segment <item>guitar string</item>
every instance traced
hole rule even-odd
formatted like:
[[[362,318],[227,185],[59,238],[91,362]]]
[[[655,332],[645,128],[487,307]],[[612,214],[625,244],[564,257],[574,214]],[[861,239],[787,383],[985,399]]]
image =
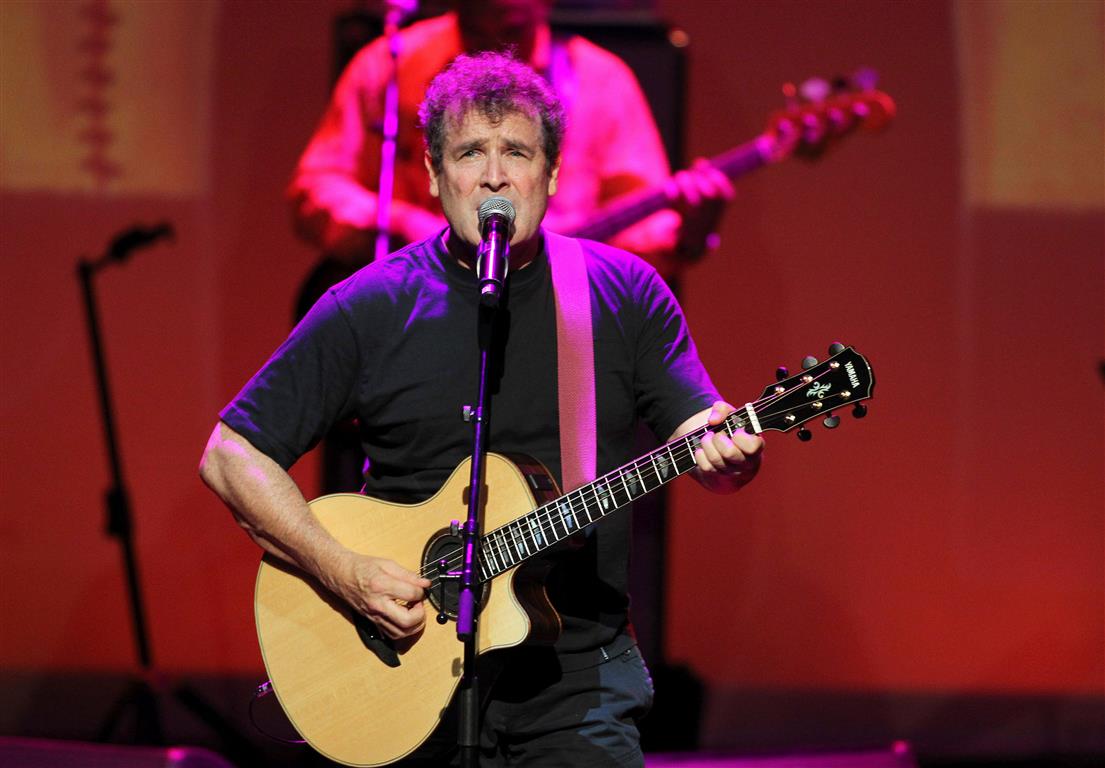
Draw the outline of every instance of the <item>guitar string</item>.
[[[499,561],[491,568],[489,576],[493,577],[517,564],[510,561],[516,558],[518,562],[542,551],[570,534],[561,514],[561,527],[566,531],[563,538],[556,533],[554,512],[566,503],[572,511],[578,513],[577,502],[581,502],[588,520],[583,529],[596,522],[595,512],[599,520],[638,497],[626,492],[626,502],[619,503],[611,486],[622,480],[624,485],[628,466],[645,489],[642,496],[694,467],[688,468],[668,477],[657,476],[658,484],[653,488],[648,488],[641,475],[641,469],[651,465],[655,474],[656,456],[667,451],[676,465],[691,458],[699,440],[709,429],[708,425],[657,449],[646,456],[633,461],[595,481],[541,507],[489,533],[482,542],[486,550]],[[725,424],[731,436],[734,427],[743,428],[738,411],[726,418]],[[605,485],[604,494],[613,499],[615,507],[604,510],[597,486]],[[763,422],[775,423],[781,415],[785,418],[786,410],[775,413],[764,413]],[[456,557],[463,551],[457,548],[446,556],[450,570],[458,563]],[[545,542],[543,546],[533,530],[533,521],[540,521],[538,531]],[[500,542],[509,531],[511,540]],[[510,543],[514,544],[515,554],[510,554]],[[528,546],[527,535],[535,546]],[[844,395],[832,395],[835,400]],[[498,563],[507,563],[505,569]],[[530,524],[527,532],[527,520]]]
[[[588,522],[577,530],[584,529],[637,498],[646,494],[693,468],[688,468],[668,477],[657,476],[658,484],[650,489],[641,476],[641,468],[652,467],[654,474],[657,456],[667,452],[677,467],[679,459],[692,458],[698,444],[711,427],[706,425],[612,471],[590,483],[541,506],[485,535],[480,545],[500,561],[509,564],[504,568],[497,565],[488,574],[493,577],[571,535],[560,513],[561,526],[565,531],[565,537],[558,536],[553,514],[566,503],[573,514],[577,512],[575,496],[581,501]],[[823,372],[789,389],[783,389],[750,404],[761,422],[774,424],[790,412],[805,407],[806,403],[778,412],[768,412],[767,406],[822,377],[832,369],[827,367]],[[645,490],[636,497],[626,492],[627,500],[619,504],[609,486],[619,481],[625,482],[628,467]],[[743,429],[748,423],[742,420],[745,410],[739,409],[727,417],[722,424],[732,436],[734,429]],[[442,559],[446,560],[446,570],[453,571],[462,560],[463,548],[457,548],[447,553]],[[432,570],[431,589],[439,585],[440,568],[436,562],[431,566],[424,566],[418,574],[427,577]],[[604,511],[596,488],[604,485],[615,506]],[[542,546],[534,534],[533,524],[538,521],[537,531],[546,543]],[[510,543],[507,532],[513,540],[516,556],[510,554]],[[843,392],[828,396],[835,399],[844,397]],[[849,398],[847,402],[859,402],[862,398]],[[526,540],[528,534],[535,546],[531,547]],[[588,490],[594,498],[587,499]],[[592,514],[593,510],[599,513],[597,518]],[[672,451],[679,451],[679,458]]]
[[[589,521],[578,530],[588,527],[597,520],[592,511],[597,511],[599,520],[638,497],[628,496],[626,502],[618,504],[604,512],[595,487],[625,479],[627,466],[637,477],[645,489],[642,496],[689,470],[693,467],[666,478],[657,477],[658,484],[649,489],[640,474],[642,468],[652,466],[654,472],[657,455],[667,452],[676,460],[673,449],[679,451],[682,459],[691,458],[700,440],[711,427],[707,425],[628,463],[596,480],[536,509],[509,523],[488,533],[481,544],[500,560],[508,565],[504,568],[497,566],[488,574],[493,577],[570,535],[561,515],[561,527],[565,529],[566,537],[558,537],[555,528],[554,511],[566,501],[573,513],[578,511],[574,497],[581,502]],[[528,520],[542,520],[539,529],[547,544],[543,546],[531,535],[531,539],[536,547],[531,547],[526,540],[527,532],[524,523]],[[773,424],[789,412],[806,406],[802,405],[774,413],[765,411],[759,421]],[[734,427],[743,428],[747,424],[741,422],[742,411],[736,411],[723,422],[731,435]],[[457,548],[446,554],[447,569],[451,571],[459,564],[463,549]],[[762,399],[759,403],[777,400],[810,383],[803,382],[798,386]],[[431,589],[438,585],[440,570],[435,562]],[[430,570],[424,566],[420,574],[426,576]],[[515,555],[510,554],[510,543],[514,543]],[[828,397],[836,399],[845,397],[840,393]],[[589,490],[594,500],[586,498]],[[555,541],[549,542],[549,531]],[[847,402],[859,402],[860,398]]]
[[[689,450],[689,444],[694,440],[700,440],[708,428],[704,427],[657,449],[641,458],[631,461],[597,480],[543,505],[521,517],[486,534],[482,543],[484,548],[490,550],[501,562],[508,562],[515,557],[509,553],[510,541],[500,543],[500,539],[507,539],[513,525],[522,535],[521,543],[525,544],[525,522],[531,519],[540,520],[539,532],[547,542],[549,532],[557,542],[570,535],[561,512],[561,526],[565,531],[565,537],[559,537],[555,529],[554,512],[565,505],[577,516],[581,506],[589,521],[583,527],[596,521],[592,512],[601,506],[601,502],[593,502],[587,498],[587,492],[602,481],[607,479],[607,485],[632,473],[637,479],[634,485],[640,484],[649,490],[641,474],[641,468],[655,464],[654,456],[674,446],[693,455],[693,450]],[[462,553],[460,548],[446,554],[450,571],[456,563],[454,557]],[[524,557],[525,553],[519,552],[515,543],[518,558]],[[423,569],[421,575],[427,575],[427,569]],[[435,562],[434,571],[440,571]]]
[[[557,532],[555,513],[566,505],[573,512],[577,511],[573,497],[580,497],[589,524],[596,522],[592,512],[597,511],[600,519],[641,495],[629,490],[626,477],[645,487],[645,493],[651,492],[641,475],[641,469],[650,467],[657,476],[657,487],[693,468],[689,467],[678,472],[673,476],[661,476],[656,469],[657,459],[663,461],[662,455],[666,452],[677,468],[681,462],[691,459],[702,436],[711,428],[707,425],[615,470],[570,494],[546,504],[508,524],[502,528],[516,527],[517,531],[510,531],[511,537],[520,539],[527,551],[520,552],[515,542],[515,549],[520,560],[531,554],[526,539],[527,535],[533,540],[538,552],[563,539]],[[505,545],[499,543],[501,528],[491,532],[484,538],[490,553],[501,561],[509,562],[503,555],[504,549],[509,556],[509,542]],[[802,381],[798,387],[776,393],[760,402],[775,400],[811,383]],[[724,423],[731,436],[734,430],[734,418],[744,416],[738,411],[728,417]],[[621,482],[627,501],[618,503],[616,486]],[[783,414],[772,413],[764,409],[763,421],[769,422]],[[560,526],[567,536],[572,534],[560,511]],[[736,420],[735,428],[743,428],[747,424],[741,419]],[[606,502],[611,499],[615,503],[611,510]],[[534,522],[541,522],[535,531]]]
[[[579,517],[575,499],[582,500],[583,512],[588,516],[588,525],[596,521],[592,512],[597,512],[600,519],[641,495],[628,489],[627,476],[633,486],[642,485],[646,493],[651,491],[641,472],[642,468],[652,468],[652,474],[657,474],[657,487],[690,470],[693,466],[681,470],[672,476],[660,476],[655,466],[665,452],[678,469],[679,464],[691,459],[701,439],[711,427],[707,425],[698,430],[658,448],[644,457],[634,460],[569,494],[544,505],[496,530],[488,533],[484,538],[484,546],[495,559],[514,565],[503,553],[514,559],[509,550],[510,540],[504,544],[499,541],[509,532],[512,539],[519,538],[528,551],[527,535],[531,538],[539,551],[572,534],[561,510],[566,506]],[[731,437],[734,430],[743,428],[747,424],[739,410],[728,416],[724,424]],[[759,403],[768,403],[786,395],[789,391],[785,390],[762,399]],[[617,486],[620,481],[627,501],[618,503]],[[559,511],[560,526],[564,531],[563,537],[557,533],[555,514]],[[515,551],[520,559],[534,553],[519,551],[515,542]],[[613,499],[614,506],[611,510],[603,501]],[[768,420],[774,415],[766,412],[763,419]],[[540,523],[534,531],[534,522]],[[513,526],[516,530],[506,531]]]

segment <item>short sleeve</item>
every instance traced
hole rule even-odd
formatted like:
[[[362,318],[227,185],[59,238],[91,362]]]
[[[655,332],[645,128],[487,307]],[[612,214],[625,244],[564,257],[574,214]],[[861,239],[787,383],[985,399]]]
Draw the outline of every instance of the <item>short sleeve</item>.
[[[286,469],[321,440],[333,425],[351,413],[356,389],[360,355],[351,325],[331,290],[322,297],[275,352],[220,414],[222,421],[241,434],[255,447]]]
[[[711,406],[720,397],[701,361],[681,308],[671,290],[654,269],[648,267],[641,280],[636,305],[641,314],[635,386],[639,412],[660,439],[666,440],[680,424],[695,414]]]

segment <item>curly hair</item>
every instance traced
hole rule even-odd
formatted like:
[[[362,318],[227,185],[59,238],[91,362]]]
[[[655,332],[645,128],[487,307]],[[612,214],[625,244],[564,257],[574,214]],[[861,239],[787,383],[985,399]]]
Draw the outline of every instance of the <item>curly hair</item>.
[[[549,172],[560,155],[565,120],[563,108],[548,82],[527,65],[504,53],[484,52],[473,55],[462,54],[432,80],[419,110],[419,118],[425,144],[436,172],[441,172],[447,128],[461,121],[473,108],[493,123],[501,121],[508,113],[519,113],[539,122],[542,128],[543,148]]]

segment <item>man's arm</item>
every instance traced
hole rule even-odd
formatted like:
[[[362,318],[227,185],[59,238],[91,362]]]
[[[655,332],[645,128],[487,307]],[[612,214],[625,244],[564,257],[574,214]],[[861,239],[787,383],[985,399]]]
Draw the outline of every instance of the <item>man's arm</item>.
[[[390,66],[385,49],[374,43],[358,53],[337,83],[324,116],[300,158],[287,192],[297,235],[331,255],[360,259],[373,253],[379,198],[373,189],[378,179],[366,177],[367,169],[375,167],[374,159],[365,154],[379,155],[379,144],[369,138],[375,135],[374,125],[380,121],[384,78]],[[395,198],[391,203],[390,218],[393,231],[408,242],[423,239],[444,227],[445,221],[440,214]]]
[[[311,512],[297,485],[283,468],[248,442],[244,437],[221,421],[211,435],[200,464],[200,477],[229,507],[238,523],[257,544],[268,553],[307,572],[360,613],[373,620],[389,637],[398,638],[415,634],[426,621],[422,601],[431,582],[412,573],[390,560],[359,554],[343,546],[326,531]]]
[[[718,243],[717,233],[725,206],[736,194],[729,179],[701,157],[690,167],[672,176],[654,117],[636,78],[624,62],[607,63],[599,100],[585,102],[605,111],[602,123],[606,130],[599,143],[600,204],[640,189],[661,185],[672,208],[657,213],[621,233],[612,240],[613,245],[637,254],[654,264],[666,278],[673,277],[687,264],[695,261]]]
[[[695,454],[697,468],[691,472],[701,485],[712,492],[725,494],[735,492],[750,481],[759,470],[764,442],[762,437],[738,431],[731,440],[723,429],[717,432],[707,432]],[[699,428],[705,423],[714,426],[720,425],[728,415],[736,410],[732,405],[719,400],[709,409],[699,412],[682,423],[669,438],[669,442]]]

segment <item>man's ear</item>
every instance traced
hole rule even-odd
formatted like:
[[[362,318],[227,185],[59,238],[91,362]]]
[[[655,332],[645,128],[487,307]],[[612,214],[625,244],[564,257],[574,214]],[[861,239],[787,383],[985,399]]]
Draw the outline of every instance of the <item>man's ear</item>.
[[[548,189],[548,195],[552,196],[556,194],[558,182],[558,175],[561,161],[559,157],[558,157],[551,169],[549,174]]]
[[[429,190],[430,194],[435,198],[439,197],[438,179],[434,167],[430,153],[427,149],[424,153],[424,163],[430,179]]]

